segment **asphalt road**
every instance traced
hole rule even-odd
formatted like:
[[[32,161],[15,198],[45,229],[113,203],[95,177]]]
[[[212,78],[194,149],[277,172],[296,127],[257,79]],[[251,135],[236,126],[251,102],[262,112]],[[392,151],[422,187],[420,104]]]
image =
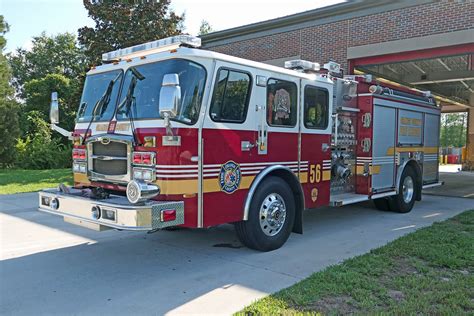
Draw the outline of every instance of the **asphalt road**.
[[[74,315],[171,314],[191,313],[198,314],[227,314],[237,311],[257,299],[294,283],[308,276],[313,272],[351,257],[365,253],[409,232],[453,216],[465,210],[474,208],[474,199],[468,199],[427,195],[408,215],[377,211],[368,203],[340,208],[329,208],[305,213],[304,235],[293,234],[283,248],[269,253],[260,253],[241,247],[235,236],[232,225],[223,225],[212,229],[194,230],[163,231],[152,234],[111,231],[95,232],[63,222],[62,218],[36,211],[36,193],[0,196],[0,315],[7,315]]]

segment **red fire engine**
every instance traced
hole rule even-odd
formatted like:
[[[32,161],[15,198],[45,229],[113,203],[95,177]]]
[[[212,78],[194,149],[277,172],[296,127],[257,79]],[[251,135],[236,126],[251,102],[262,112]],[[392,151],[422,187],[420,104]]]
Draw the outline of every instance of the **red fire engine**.
[[[72,138],[74,186],[42,191],[39,195],[39,210],[63,216],[69,222],[98,230],[109,229],[153,231],[173,226],[202,228],[233,222],[239,239],[250,248],[267,251],[281,247],[292,232],[303,233],[302,211],[322,207],[339,206],[373,199],[377,208],[402,213],[411,211],[415,200],[421,200],[422,187],[440,185],[438,174],[438,144],[440,110],[428,93],[380,84],[370,76],[342,75],[338,64],[331,62],[324,65],[301,60],[288,61],[283,68],[199,49],[201,39],[188,36],[177,36],[103,54],[104,64],[88,71],[74,132],[69,133],[59,127],[57,95],[53,95],[51,110],[52,128]]]

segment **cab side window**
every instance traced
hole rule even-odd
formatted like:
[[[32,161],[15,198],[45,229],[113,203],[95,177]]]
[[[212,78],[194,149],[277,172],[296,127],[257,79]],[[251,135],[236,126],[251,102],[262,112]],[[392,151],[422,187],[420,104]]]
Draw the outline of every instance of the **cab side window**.
[[[297,87],[295,83],[276,79],[269,79],[267,85],[267,123],[271,126],[293,127],[296,125],[297,117]]]
[[[329,95],[326,89],[319,88],[311,86],[306,86],[304,93],[304,123],[306,128],[313,129],[326,129],[328,125],[328,121],[329,115],[328,111],[329,109]]]
[[[224,69],[220,69],[218,73],[211,104],[210,110],[210,114],[213,121],[222,122],[228,122],[241,123],[245,121],[250,97],[251,83],[250,75],[246,73],[233,70]]]

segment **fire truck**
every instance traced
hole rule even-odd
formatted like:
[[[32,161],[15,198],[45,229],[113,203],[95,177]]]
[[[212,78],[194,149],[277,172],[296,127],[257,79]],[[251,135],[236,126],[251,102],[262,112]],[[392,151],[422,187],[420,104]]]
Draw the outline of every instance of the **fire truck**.
[[[59,127],[59,111],[57,94],[53,93],[51,105],[51,125],[53,129],[71,138],[74,182],[73,187],[61,186],[39,192],[39,211],[63,216],[67,222],[98,230],[113,229],[151,232],[172,227],[204,228],[233,222],[238,238],[249,248],[267,252],[282,247],[292,232],[303,233],[303,211],[325,207],[332,207],[372,200],[378,209],[402,213],[411,211],[415,202],[421,200],[423,188],[439,185],[438,160],[440,110],[431,94],[380,82],[368,75],[343,75],[340,66],[333,61],[323,65],[303,60],[287,61],[284,68],[226,55],[202,49],[200,39],[184,34],[102,54],[104,64],[92,68],[87,74],[74,132],[69,132]]]

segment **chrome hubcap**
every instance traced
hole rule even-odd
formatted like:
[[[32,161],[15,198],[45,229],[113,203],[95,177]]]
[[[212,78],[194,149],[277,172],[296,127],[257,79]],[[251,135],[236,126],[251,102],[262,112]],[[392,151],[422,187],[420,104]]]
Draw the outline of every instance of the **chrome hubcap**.
[[[413,197],[414,193],[414,184],[413,180],[410,176],[406,176],[408,177],[405,177],[402,187],[402,189],[403,199],[406,204],[410,203]]]
[[[283,199],[279,194],[275,193],[271,193],[264,199],[261,205],[260,210],[260,225],[263,232],[268,236],[274,236],[278,234],[281,230],[285,222],[286,218],[286,207],[285,203]]]

